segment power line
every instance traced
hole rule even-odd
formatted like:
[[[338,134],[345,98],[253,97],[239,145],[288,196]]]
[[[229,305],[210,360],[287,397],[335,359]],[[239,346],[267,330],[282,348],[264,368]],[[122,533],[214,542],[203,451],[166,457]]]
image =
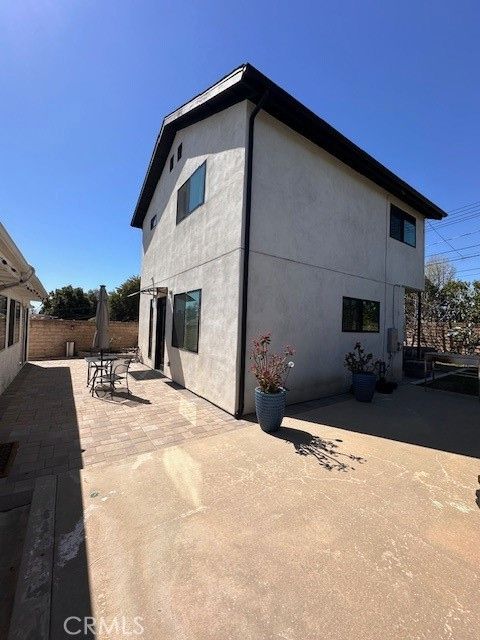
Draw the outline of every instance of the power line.
[[[459,257],[457,258],[448,258],[449,261],[455,261],[464,260],[472,258],[479,257],[480,253],[479,253],[471,255]],[[431,266],[436,265],[443,264],[443,262],[439,261],[441,262],[433,262],[429,263]],[[430,256],[431,257],[435,257],[435,253],[434,255]]]
[[[441,222],[442,229],[443,228],[454,225],[463,222],[477,218],[480,214],[480,209],[476,209],[478,210],[473,210],[462,216],[453,220],[448,221],[448,218],[446,222]],[[441,221],[436,221],[439,222]]]
[[[438,255],[442,255],[447,253],[451,253],[453,251],[459,251],[456,249],[452,249],[454,250],[449,250],[438,252],[433,253],[425,257],[430,257]],[[480,246],[480,242],[475,244],[459,248],[463,251],[467,249],[475,248]]]
[[[450,237],[445,240],[454,240],[473,235],[480,233],[480,229],[471,232],[467,232],[454,237]],[[428,244],[430,247],[433,246],[440,244],[445,241],[439,241],[431,243],[429,242]]]
[[[461,257],[462,255],[459,250],[455,249],[451,243],[447,240],[432,226],[431,225],[432,230],[449,246],[450,246],[452,250],[456,252]],[[428,220],[427,221],[430,225],[430,221]]]
[[[450,214],[454,214],[457,212],[462,211],[462,210],[471,208],[475,206],[480,205],[480,201],[475,202],[471,203],[453,209],[448,212]]]

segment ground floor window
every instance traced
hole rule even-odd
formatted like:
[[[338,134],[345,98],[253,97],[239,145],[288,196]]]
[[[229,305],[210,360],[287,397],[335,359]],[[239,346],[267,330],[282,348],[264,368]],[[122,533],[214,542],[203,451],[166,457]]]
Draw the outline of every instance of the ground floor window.
[[[347,297],[343,297],[342,331],[347,332],[379,332],[380,312],[380,303],[376,301],[366,300]]]
[[[200,322],[201,290],[194,290],[174,296],[173,321],[172,346],[194,352],[198,352],[199,327]]]
[[[11,298],[8,316],[8,346],[12,346],[14,344],[19,341],[20,331],[21,311],[21,307],[20,302],[12,299]]]
[[[7,325],[7,298],[0,295],[0,350],[4,349],[6,345]]]

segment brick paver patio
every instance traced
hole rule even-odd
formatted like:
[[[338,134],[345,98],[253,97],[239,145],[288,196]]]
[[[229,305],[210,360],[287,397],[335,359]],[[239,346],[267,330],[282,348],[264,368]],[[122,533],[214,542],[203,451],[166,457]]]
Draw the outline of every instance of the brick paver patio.
[[[19,449],[7,478],[0,479],[0,494],[31,489],[35,478],[46,474],[56,474],[90,465],[107,465],[131,455],[136,455],[189,440],[240,428],[249,423],[240,421],[179,386],[138,364],[133,365],[129,381],[131,396],[121,393],[111,401],[109,396],[99,399],[91,396],[86,386],[86,363],[82,360],[56,360],[29,363],[0,398],[0,441],[19,441]]]

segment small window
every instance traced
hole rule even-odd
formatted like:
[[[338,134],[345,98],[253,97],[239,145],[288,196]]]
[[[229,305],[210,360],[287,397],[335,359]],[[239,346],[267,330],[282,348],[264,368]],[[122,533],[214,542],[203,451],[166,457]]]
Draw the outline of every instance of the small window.
[[[181,294],[174,295],[173,321],[172,346],[194,352],[198,352],[199,327],[200,319],[201,295],[201,290],[195,290]]]
[[[390,208],[390,237],[391,237],[412,247],[416,247],[416,220],[414,217],[392,204]]]
[[[156,214],[151,218],[150,223],[150,230],[153,230],[155,227],[157,223],[157,216]]]
[[[358,299],[347,297],[343,297],[342,332],[362,332],[366,333],[370,332],[375,333],[379,333],[380,313],[380,303],[376,301]]]
[[[14,339],[14,343],[18,342],[20,338],[21,316],[21,303],[17,301],[15,303],[15,318]]]
[[[182,156],[182,145],[181,143],[178,147],[177,152],[177,161],[181,161],[180,160]]]
[[[19,340],[20,324],[20,303],[12,299],[10,301],[8,324],[8,346],[11,346]]]
[[[170,159],[170,173],[173,169],[174,165],[174,156],[172,155]]]
[[[7,297],[0,295],[0,351],[6,347],[7,327]]]
[[[177,195],[177,224],[193,212],[193,211],[204,203],[205,193],[206,161],[204,162],[179,189]]]

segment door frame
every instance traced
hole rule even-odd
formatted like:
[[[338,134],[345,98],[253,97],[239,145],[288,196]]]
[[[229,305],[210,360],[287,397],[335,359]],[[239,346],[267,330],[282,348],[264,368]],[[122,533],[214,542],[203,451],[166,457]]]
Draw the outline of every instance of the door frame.
[[[153,360],[154,369],[163,372],[165,364],[165,330],[167,298],[166,296],[161,296],[156,299],[156,311],[155,334],[155,352]]]

